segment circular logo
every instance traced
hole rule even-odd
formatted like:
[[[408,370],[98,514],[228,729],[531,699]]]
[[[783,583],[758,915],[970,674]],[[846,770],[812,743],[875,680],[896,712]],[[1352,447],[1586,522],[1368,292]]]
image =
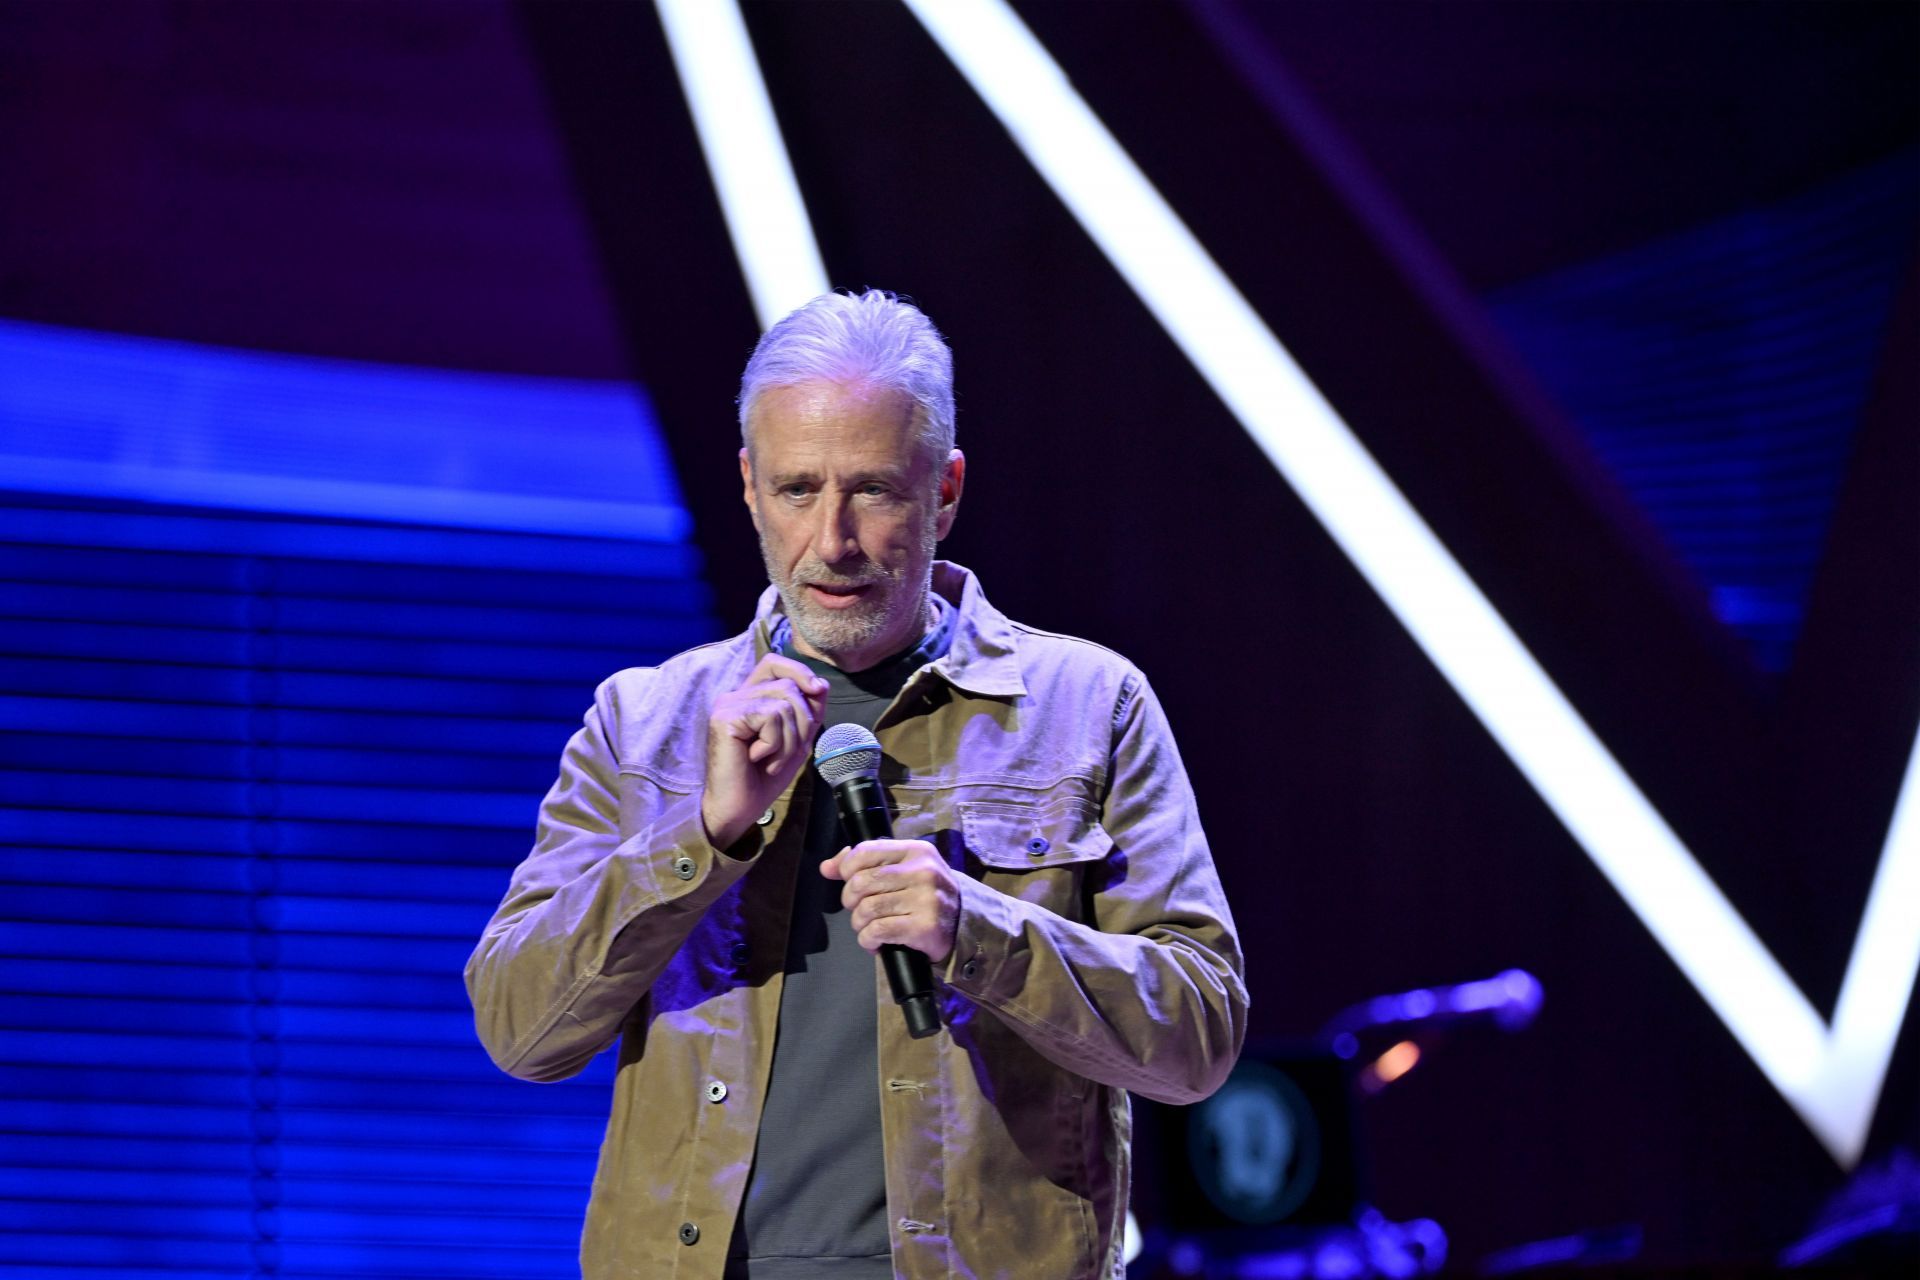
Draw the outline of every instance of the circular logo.
[[[1306,1097],[1294,1082],[1274,1068],[1258,1062],[1243,1062],[1215,1095],[1191,1109],[1188,1125],[1189,1158],[1204,1194],[1221,1213],[1240,1223],[1256,1226],[1278,1222],[1300,1206],[1320,1173],[1320,1133]]]

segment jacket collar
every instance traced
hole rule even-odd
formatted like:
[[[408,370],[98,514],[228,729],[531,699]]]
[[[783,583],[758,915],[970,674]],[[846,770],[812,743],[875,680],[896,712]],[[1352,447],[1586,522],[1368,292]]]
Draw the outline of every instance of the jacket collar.
[[[1014,625],[987,601],[974,573],[952,562],[936,560],[932,567],[932,590],[957,609],[954,632],[948,652],[927,667],[956,687],[984,697],[1018,697],[1028,692],[1021,675]],[[768,653],[774,622],[785,614],[778,590],[770,585],[760,597],[752,630],[754,661]]]

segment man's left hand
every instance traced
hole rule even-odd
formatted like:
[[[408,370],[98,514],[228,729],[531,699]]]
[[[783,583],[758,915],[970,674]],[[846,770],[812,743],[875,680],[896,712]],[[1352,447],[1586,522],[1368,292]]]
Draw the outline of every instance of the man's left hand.
[[[932,845],[922,840],[872,840],[847,848],[820,864],[820,873],[827,878],[846,881],[841,897],[861,947],[875,953],[885,944],[899,944],[923,952],[935,965],[944,962],[952,952],[959,914],[960,896],[955,874]]]

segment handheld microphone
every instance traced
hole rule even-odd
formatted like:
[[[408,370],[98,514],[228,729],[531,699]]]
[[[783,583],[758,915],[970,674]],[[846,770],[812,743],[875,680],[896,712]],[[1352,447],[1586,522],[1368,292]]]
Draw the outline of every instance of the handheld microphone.
[[[867,728],[851,723],[832,726],[821,735],[814,750],[814,764],[822,779],[833,788],[842,827],[849,844],[893,837],[891,819],[879,778],[881,751],[877,740]],[[910,1038],[923,1038],[935,1034],[940,1027],[929,960],[922,952],[896,944],[884,944],[879,951],[894,1000],[901,1007]]]

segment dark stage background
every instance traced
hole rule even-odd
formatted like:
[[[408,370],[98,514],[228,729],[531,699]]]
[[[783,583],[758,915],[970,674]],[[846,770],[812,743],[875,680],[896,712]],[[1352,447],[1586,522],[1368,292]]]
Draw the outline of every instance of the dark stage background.
[[[606,1072],[544,1090],[496,1079],[466,1025],[457,972],[524,844],[562,742],[601,674],[737,628],[764,581],[734,474],[733,386],[758,326],[653,7],[610,0],[0,0],[0,880],[0,1180],[0,1268],[43,1274],[561,1275],[567,1270],[605,1100]],[[1624,765],[1823,1016],[1830,1017],[1920,718],[1920,277],[1920,7],[1908,3],[1020,2],[1020,16]],[[1248,951],[1256,1037],[1295,1042],[1372,995],[1526,969],[1546,995],[1525,1031],[1463,1030],[1358,1109],[1373,1205],[1444,1226],[1456,1266],[1529,1241],[1637,1226],[1642,1264],[1765,1262],[1803,1235],[1848,1180],[1159,327],[903,5],[748,2],[743,9],[833,284],[897,289],[921,303],[953,342],[969,493],[947,548],[1013,617],[1107,642],[1147,670],[1179,734]],[[1872,1169],[1920,1146],[1920,1045],[1908,1014],[1861,1160]],[[1172,1177],[1172,1164],[1141,1169],[1143,1222]],[[412,425],[452,396],[469,418]]]

